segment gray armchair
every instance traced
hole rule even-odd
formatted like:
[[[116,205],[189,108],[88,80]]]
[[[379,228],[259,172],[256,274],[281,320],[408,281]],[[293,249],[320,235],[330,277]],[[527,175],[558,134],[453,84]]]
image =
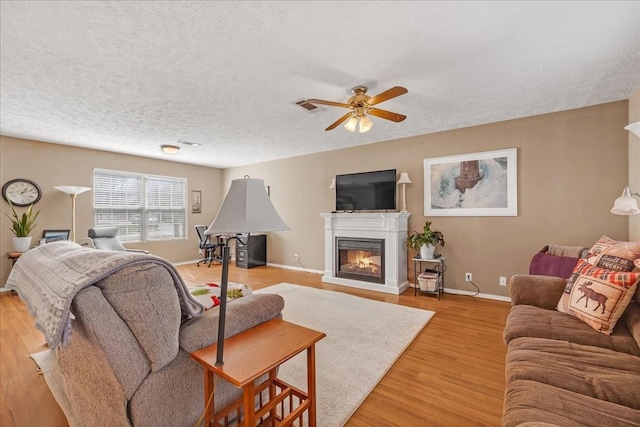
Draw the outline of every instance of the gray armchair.
[[[139,252],[148,254],[149,251],[137,249],[126,249],[117,238],[118,228],[116,227],[100,227],[98,228],[91,228],[88,232],[88,236],[91,241],[91,246],[99,250],[120,251]]]

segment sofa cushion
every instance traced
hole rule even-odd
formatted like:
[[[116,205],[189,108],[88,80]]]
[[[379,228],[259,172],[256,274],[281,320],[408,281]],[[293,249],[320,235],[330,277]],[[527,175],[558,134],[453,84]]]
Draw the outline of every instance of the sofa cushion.
[[[632,242],[617,241],[603,235],[592,247],[589,251],[586,256],[587,261],[593,265],[599,267],[619,271],[632,271],[635,267],[640,268],[640,241]]]
[[[151,364],[151,370],[156,371],[162,368],[178,354],[178,337],[181,320],[180,302],[172,277],[166,268],[158,264],[152,263],[143,263],[128,267],[108,276],[97,284],[102,290],[103,294],[118,314],[127,324],[144,350]]]
[[[640,410],[640,357],[610,350],[556,340],[523,337],[510,341],[506,362],[506,383],[519,380],[530,380],[554,386],[602,400]]]
[[[535,337],[562,340],[574,343],[598,347],[640,356],[640,349],[634,339],[630,334],[625,322],[618,322],[611,335],[599,334],[582,321],[568,314],[528,305],[519,305],[512,307],[507,319],[504,335],[505,342],[509,344],[511,340],[521,337]]]
[[[557,305],[559,311],[571,314],[582,320],[595,329],[606,334],[610,334],[618,320],[630,302],[640,278],[640,272],[632,272],[614,271],[597,267],[581,259],[576,266],[572,275],[567,284],[564,292]]]
[[[502,427],[512,427],[526,425],[546,425],[541,422],[565,427],[601,427],[605,426],[628,427],[632,426],[638,427],[640,418],[640,411],[602,400],[531,380],[515,380],[507,383],[505,394],[505,400]],[[526,424],[534,421],[536,424]]]

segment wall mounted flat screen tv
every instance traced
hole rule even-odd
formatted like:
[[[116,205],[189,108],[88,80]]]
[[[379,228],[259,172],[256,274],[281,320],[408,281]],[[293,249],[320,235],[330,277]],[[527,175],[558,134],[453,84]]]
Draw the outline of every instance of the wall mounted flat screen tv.
[[[391,211],[396,210],[396,169],[349,174],[336,175],[336,211]]]

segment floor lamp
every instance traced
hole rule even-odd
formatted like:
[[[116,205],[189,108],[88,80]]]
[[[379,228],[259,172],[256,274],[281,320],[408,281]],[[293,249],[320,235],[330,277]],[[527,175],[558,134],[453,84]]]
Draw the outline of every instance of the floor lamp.
[[[222,269],[219,322],[217,343],[216,366],[223,365],[223,357],[228,279],[229,255],[228,240],[235,239],[243,245],[247,243],[250,233],[288,230],[289,228],[280,217],[274,207],[265,189],[264,181],[260,179],[252,179],[247,176],[243,179],[233,180],[226,196],[215,219],[205,233],[207,235],[218,235],[222,234],[235,235],[235,237],[229,238],[223,247],[222,256]]]
[[[70,195],[71,198],[72,208],[71,225],[72,223],[71,234],[71,241],[75,242],[75,199],[77,195],[92,189],[88,187],[76,186],[54,186],[54,188],[65,193]]]

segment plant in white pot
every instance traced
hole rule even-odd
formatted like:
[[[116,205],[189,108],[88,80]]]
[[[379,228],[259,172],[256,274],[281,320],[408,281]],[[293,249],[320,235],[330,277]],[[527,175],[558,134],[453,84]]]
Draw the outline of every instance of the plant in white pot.
[[[420,251],[420,259],[433,259],[436,244],[444,246],[445,242],[442,232],[431,229],[431,221],[426,221],[422,232],[413,231],[407,240],[407,247]]]
[[[35,220],[40,213],[39,209],[35,214],[32,209],[34,205],[30,205],[27,211],[20,216],[17,213],[11,202],[10,204],[12,211],[12,216],[5,214],[12,222],[12,232],[17,236],[13,238],[14,249],[18,252],[25,252],[29,249],[31,242],[31,238],[30,233],[36,225]]]

